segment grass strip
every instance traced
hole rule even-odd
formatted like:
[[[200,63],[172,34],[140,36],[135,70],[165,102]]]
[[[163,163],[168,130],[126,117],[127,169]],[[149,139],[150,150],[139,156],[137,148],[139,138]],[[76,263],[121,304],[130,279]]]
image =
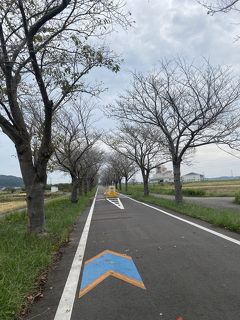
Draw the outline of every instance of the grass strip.
[[[26,308],[28,304],[39,292],[39,281],[41,277],[53,261],[56,253],[59,249],[68,239],[69,234],[77,217],[88,205],[92,194],[81,198],[77,204],[72,204],[66,197],[48,202],[45,206],[46,222],[48,235],[41,237],[27,233],[27,221],[26,212],[12,214],[0,220],[0,320],[20,319],[21,312]]]
[[[234,197],[236,193],[239,189],[239,179],[238,184],[234,184],[230,185],[227,181],[221,181],[215,182],[215,184],[205,181],[204,182],[186,183],[183,184],[182,191],[184,196],[205,197]],[[154,193],[168,195],[174,195],[175,192],[173,184],[166,183],[164,184],[149,184],[150,193]],[[143,191],[143,184],[136,184],[134,185],[129,185],[129,190],[133,189],[138,192]]]
[[[144,202],[149,203],[165,208],[170,209],[173,211],[195,218],[205,221],[212,224],[212,225],[240,233],[240,214],[224,209],[216,209],[204,207],[196,204],[185,203],[179,204],[172,200],[155,197],[151,195],[145,196],[138,192],[131,191],[126,193],[137,200]]]

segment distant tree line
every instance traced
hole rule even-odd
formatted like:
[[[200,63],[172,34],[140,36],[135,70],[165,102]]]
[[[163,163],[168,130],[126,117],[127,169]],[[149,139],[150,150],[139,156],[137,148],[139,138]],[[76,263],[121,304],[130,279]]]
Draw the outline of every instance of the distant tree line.
[[[113,150],[133,161],[142,174],[145,196],[149,193],[148,184],[150,172],[159,165],[170,161],[173,167],[175,191],[175,199],[177,203],[182,203],[181,164],[186,161],[195,149],[201,146],[212,144],[231,144],[239,136],[240,116],[239,102],[240,94],[240,79],[235,77],[231,68],[211,65],[209,61],[203,60],[201,65],[197,66],[180,58],[173,60],[163,60],[155,71],[145,74],[135,72],[132,76],[132,85],[124,94],[120,95],[115,104],[108,106],[109,115],[119,121],[119,130],[113,135],[106,138],[107,142]]]

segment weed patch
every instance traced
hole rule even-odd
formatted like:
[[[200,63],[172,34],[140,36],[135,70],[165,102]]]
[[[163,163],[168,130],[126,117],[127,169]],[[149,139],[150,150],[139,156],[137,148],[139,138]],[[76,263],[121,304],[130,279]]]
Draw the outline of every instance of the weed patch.
[[[235,193],[235,198],[234,202],[238,204],[240,204],[240,191],[239,191]]]
[[[192,188],[186,188],[188,189],[183,189],[182,191],[183,195],[188,196],[202,197],[206,195],[206,191],[202,189]]]
[[[72,204],[69,200],[65,198],[53,200],[45,205],[45,211],[46,215],[47,235],[44,237],[39,237],[34,235],[30,235],[27,231],[27,220],[25,212],[12,214],[0,220],[0,314],[0,319],[5,320],[16,319],[20,314],[21,310],[26,310],[27,304],[32,302],[33,298],[39,295],[39,280],[46,270],[51,264],[56,253],[62,244],[68,240],[68,236],[77,217],[86,207],[89,203],[90,195],[83,198],[76,204]]]

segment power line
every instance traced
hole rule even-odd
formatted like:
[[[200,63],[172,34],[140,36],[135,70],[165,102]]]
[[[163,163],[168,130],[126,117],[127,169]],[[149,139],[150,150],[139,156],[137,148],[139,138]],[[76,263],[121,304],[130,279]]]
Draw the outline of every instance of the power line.
[[[218,144],[217,147],[222,151],[223,151],[228,154],[235,157],[235,158],[240,159],[240,156],[238,156],[234,154],[229,151],[222,149]]]

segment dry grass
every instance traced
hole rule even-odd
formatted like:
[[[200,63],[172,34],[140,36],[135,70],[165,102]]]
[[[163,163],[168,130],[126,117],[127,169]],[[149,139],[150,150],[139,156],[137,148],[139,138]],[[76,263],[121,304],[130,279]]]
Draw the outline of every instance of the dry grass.
[[[240,190],[240,181],[238,180],[234,181],[230,180],[232,181],[208,181],[192,183],[183,184],[183,188],[185,189],[192,188],[192,189],[196,188],[200,189],[204,189],[206,193],[206,196],[235,196],[235,193]]]
[[[190,187],[197,186],[195,187],[204,186],[208,187],[211,186],[227,186],[225,185],[231,186],[240,187],[240,180],[236,180],[238,179],[234,180],[206,180],[199,182],[195,182],[185,183],[185,185]]]
[[[234,197],[236,193],[240,191],[240,180],[220,180],[216,181],[204,181],[200,182],[184,183],[183,186],[183,191],[186,190],[186,191],[191,190],[203,190],[204,192],[204,196],[212,197],[217,196],[223,197],[224,196]],[[165,194],[174,194],[174,188],[173,184],[165,184],[163,185],[149,185],[150,189],[150,192],[154,193]],[[139,191],[143,188],[142,185],[138,185]]]
[[[9,202],[6,202],[0,203],[0,214],[1,214],[12,211],[26,207],[26,201],[13,201]]]
[[[25,208],[27,204],[25,199],[26,197],[26,193],[13,193],[1,192],[0,195],[0,215],[9,212],[20,209]],[[50,202],[56,198],[60,199],[64,197],[65,199],[66,195],[64,193],[60,192],[52,194],[46,191],[45,196],[45,202]]]

